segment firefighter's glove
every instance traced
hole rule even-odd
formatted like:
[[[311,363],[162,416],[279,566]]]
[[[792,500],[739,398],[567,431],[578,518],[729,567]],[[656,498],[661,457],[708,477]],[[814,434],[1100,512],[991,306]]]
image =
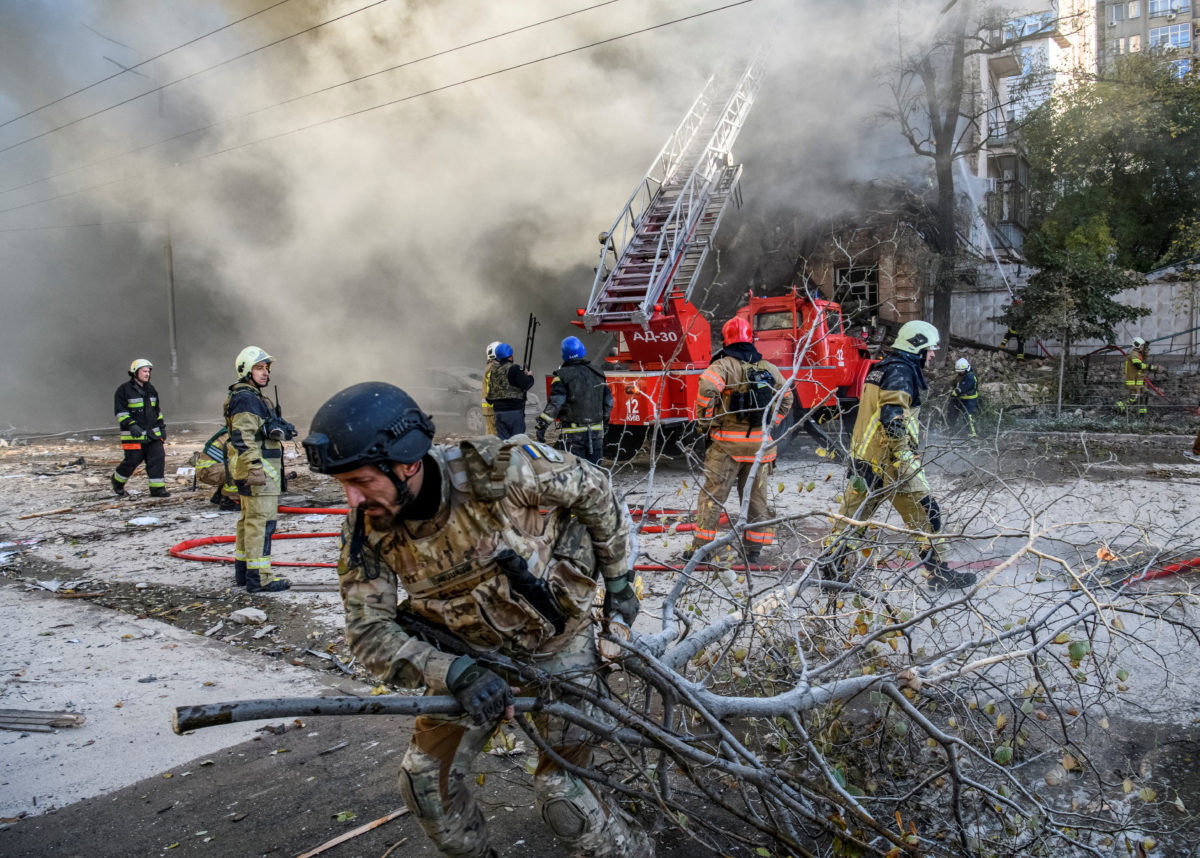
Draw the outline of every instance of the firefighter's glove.
[[[139,424],[135,423],[130,425],[128,431],[131,437],[136,440],[145,439],[147,436],[146,430]]]
[[[447,687],[476,725],[482,725],[499,719],[513,703],[512,691],[507,682],[491,670],[481,666],[469,656],[460,656],[451,665],[447,675]]]
[[[265,486],[267,481],[264,469],[260,467],[250,469],[247,475],[245,482],[248,486]]]
[[[543,579],[537,578],[529,571],[527,562],[510,549],[506,549],[494,557],[498,567],[507,578],[511,592],[522,597],[540,614],[553,625],[556,636],[565,630],[565,617],[548,583]]]
[[[605,579],[606,589],[602,611],[604,617],[609,618],[619,616],[627,625],[631,626],[640,609],[640,602],[631,579],[635,573],[631,572],[617,578]]]
[[[547,429],[551,426],[551,421],[547,419],[544,415],[539,415],[536,420],[536,437],[537,441],[544,443]]]

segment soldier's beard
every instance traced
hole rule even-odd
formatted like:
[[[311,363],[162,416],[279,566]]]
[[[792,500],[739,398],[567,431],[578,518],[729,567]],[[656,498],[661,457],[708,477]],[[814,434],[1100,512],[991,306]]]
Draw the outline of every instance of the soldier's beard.
[[[370,518],[373,528],[380,529],[398,530],[406,519],[405,512],[407,507],[412,504],[416,497],[410,488],[407,481],[398,477],[393,473],[388,473],[396,492],[394,503],[395,512],[391,511],[391,506],[372,501],[359,504],[357,508],[360,514]]]

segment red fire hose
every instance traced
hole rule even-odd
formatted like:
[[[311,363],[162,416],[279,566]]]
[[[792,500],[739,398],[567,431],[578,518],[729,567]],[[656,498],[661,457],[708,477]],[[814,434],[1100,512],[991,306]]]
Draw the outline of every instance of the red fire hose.
[[[197,538],[183,541],[169,548],[169,555],[182,559],[206,562],[225,562],[230,563],[234,561],[233,556],[221,556],[189,553],[191,549],[207,545],[232,543],[236,541],[236,535],[223,535]],[[271,540],[340,537],[340,532],[319,533],[273,534]],[[337,563],[319,562],[285,561],[272,559],[272,566],[336,568]]]

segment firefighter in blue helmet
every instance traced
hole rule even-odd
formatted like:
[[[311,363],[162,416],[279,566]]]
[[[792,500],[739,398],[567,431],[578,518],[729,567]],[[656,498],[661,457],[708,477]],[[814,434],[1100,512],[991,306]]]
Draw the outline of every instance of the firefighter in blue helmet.
[[[556,419],[560,421],[560,438],[565,449],[572,454],[596,464],[601,460],[605,430],[613,404],[613,397],[602,373],[594,368],[586,359],[586,348],[576,336],[568,336],[561,343],[562,364],[554,373],[547,405],[536,421],[536,433],[539,441],[544,441],[546,431]]]
[[[486,378],[486,401],[492,404],[497,438],[503,440],[526,431],[525,418],[526,395],[534,382],[533,376],[513,362],[513,349],[510,344],[502,342],[495,347],[496,364],[488,372]]]
[[[124,497],[126,482],[144,460],[151,497],[168,497],[164,480],[165,458],[164,444],[165,426],[156,390],[150,381],[153,365],[148,359],[140,358],[133,361],[128,372],[129,380],[117,388],[114,397],[114,409],[121,434],[121,444],[124,456],[111,478],[114,494]]]
[[[949,426],[953,429],[957,426],[960,416],[965,422],[968,434],[972,438],[977,437],[975,419],[979,403],[979,387],[977,379],[967,358],[959,358],[954,365],[957,374],[955,386],[951,392],[951,408],[947,416]]]

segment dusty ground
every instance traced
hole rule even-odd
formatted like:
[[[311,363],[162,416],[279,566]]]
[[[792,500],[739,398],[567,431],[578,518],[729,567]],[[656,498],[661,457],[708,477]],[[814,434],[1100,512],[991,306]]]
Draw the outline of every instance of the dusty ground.
[[[254,732],[262,723],[215,728],[180,738],[169,731],[170,710],[176,705],[242,698],[368,692],[369,684],[345,648],[333,571],[327,568],[280,569],[298,586],[287,594],[250,596],[230,589],[230,565],[174,559],[166,550],[182,540],[233,533],[236,513],[215,514],[204,489],[191,493],[189,480],[178,479],[168,500],[148,499],[141,471],[129,483],[142,494],[117,500],[109,492],[108,476],[121,457],[111,437],[0,448],[0,542],[17,543],[0,548],[0,708],[71,710],[88,716],[84,726],[46,734],[0,731],[0,854],[15,855],[201,854],[295,854],[401,806],[393,777],[407,737],[404,719],[316,719],[278,735]],[[1054,537],[1065,550],[1091,552],[1100,544],[1132,543],[1137,532],[1196,548],[1200,468],[1181,458],[1185,440],[1177,437],[1036,437],[1009,434],[969,447],[935,441],[928,456],[951,527],[967,534],[1061,524]],[[1161,695],[1165,680],[1175,699],[1140,699],[1116,720],[1110,737],[1113,772],[1166,764],[1158,729],[1189,759],[1199,750],[1194,724],[1200,713],[1196,668],[1181,661],[1134,674],[1133,691]],[[827,530],[822,513],[835,509],[842,471],[801,442],[780,462],[770,482],[780,511],[812,513],[787,531],[774,559],[779,563],[810,548]],[[555,854],[530,814],[523,760],[488,759],[485,794],[504,854]],[[699,486],[685,459],[648,469],[644,460],[617,468],[614,479],[632,502],[691,509]],[[405,836],[404,855],[432,855],[412,821],[402,817],[325,854],[378,856]],[[285,504],[315,507],[341,505],[334,482],[312,476],[293,458],[296,476]],[[951,560],[986,571],[1018,541],[1012,534],[1001,539],[956,541]],[[276,559],[332,562],[336,541],[320,538],[277,542]],[[670,533],[641,538],[642,562],[670,561],[691,537]],[[337,531],[337,516],[288,515],[281,518],[282,534]],[[655,597],[669,589],[674,573],[648,571],[643,628],[656,627]],[[168,476],[183,464],[204,438],[178,435],[168,447]],[[266,624],[242,628],[228,615],[247,605],[266,611]],[[1031,569],[1013,568],[1010,579],[994,581],[995,599]],[[1194,788],[1200,778],[1179,765],[1178,788]],[[663,854],[683,854],[688,844],[664,842]],[[230,554],[231,545],[199,548],[200,553]],[[344,809],[357,815],[353,822],[333,818]],[[19,517],[69,507],[70,511],[30,518]]]

